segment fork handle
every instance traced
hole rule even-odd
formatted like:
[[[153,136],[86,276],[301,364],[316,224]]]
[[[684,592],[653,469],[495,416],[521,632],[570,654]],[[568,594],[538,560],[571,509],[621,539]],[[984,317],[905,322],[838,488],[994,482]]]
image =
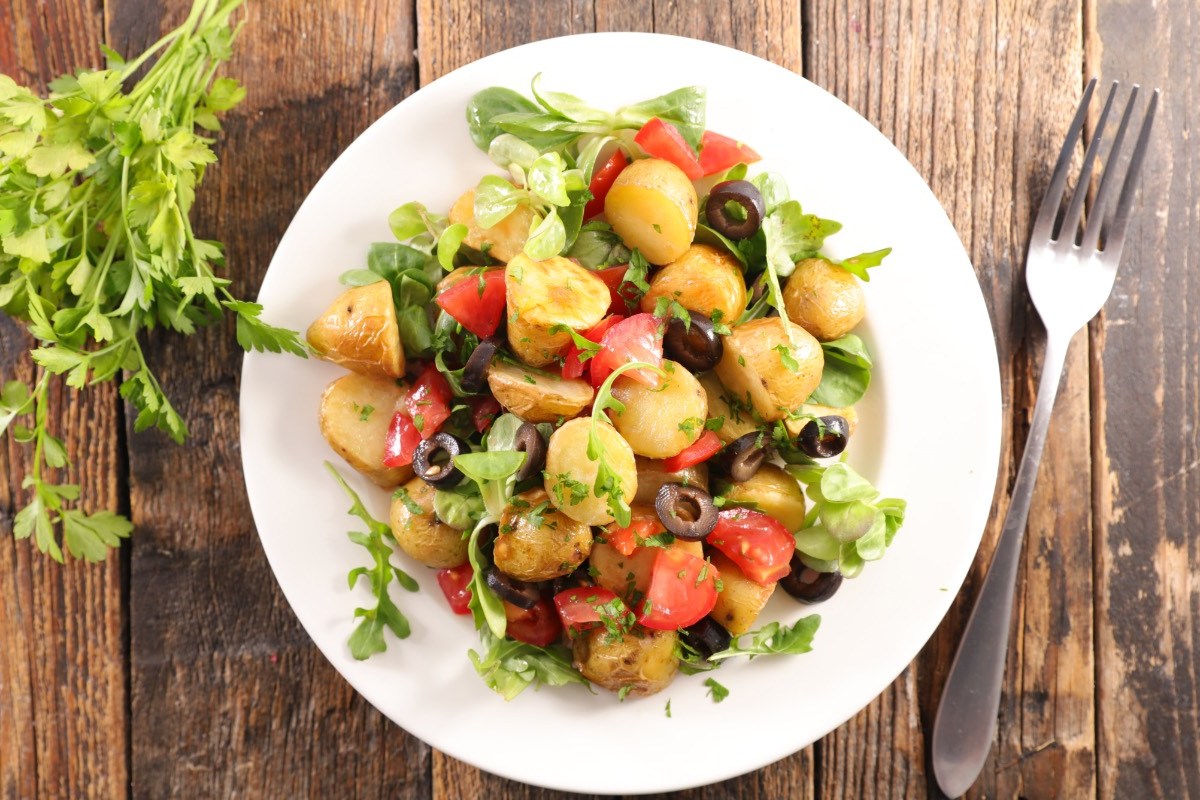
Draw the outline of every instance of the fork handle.
[[[966,792],[978,777],[990,751],[996,727],[1008,642],[1017,570],[1033,491],[1048,430],[1048,425],[1065,363],[1069,338],[1048,337],[1036,403],[1029,433],[1002,531],[981,589],[966,626],[949,672],[934,722],[932,738],[932,760],[938,784],[949,797],[957,797]]]

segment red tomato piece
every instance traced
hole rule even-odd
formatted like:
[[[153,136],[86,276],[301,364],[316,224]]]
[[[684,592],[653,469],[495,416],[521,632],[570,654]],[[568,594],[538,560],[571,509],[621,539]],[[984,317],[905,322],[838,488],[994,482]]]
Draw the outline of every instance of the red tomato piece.
[[[674,126],[656,117],[645,124],[636,135],[634,141],[650,156],[668,161],[681,169],[690,180],[697,180],[704,175],[696,155],[688,143]]]
[[[450,406],[453,399],[453,392],[448,382],[434,364],[430,363],[422,372],[411,388],[404,401],[405,411],[423,439],[427,439],[437,432],[451,413]]]
[[[598,626],[604,618],[609,618],[619,624],[629,611],[622,601],[610,590],[598,587],[581,587],[564,590],[554,597],[554,603],[564,627],[578,631],[584,631]]]
[[[585,205],[584,221],[604,212],[604,201],[613,183],[621,171],[627,166],[629,162],[623,150],[618,147],[600,168],[594,170],[590,184],[588,189],[594,197]]]
[[[532,609],[522,609],[506,601],[504,603],[507,625],[506,631],[508,636],[519,641],[538,646],[547,646],[557,641],[561,635],[562,627],[559,617],[550,603],[546,598],[540,598]]]
[[[698,162],[703,175],[708,176],[728,169],[739,163],[751,163],[761,160],[759,154],[747,145],[729,137],[710,131],[705,131],[702,135]]]
[[[588,361],[580,359],[583,351],[572,343],[569,348],[563,364],[561,373],[563,378],[578,378],[588,371]],[[583,337],[597,344],[601,342],[605,332],[625,318],[615,315],[607,317],[587,331],[582,334]]]
[[[486,431],[500,414],[502,410],[500,403],[493,396],[483,396],[479,397],[473,397],[468,400],[471,410],[472,421],[477,432],[482,433]]]
[[[700,557],[679,549],[663,548],[656,554],[645,602],[639,611],[638,622],[648,628],[660,630],[674,630],[694,624],[713,610],[717,597],[716,581],[719,575],[717,569]]]
[[[595,271],[595,275],[601,279],[609,288],[611,300],[608,314],[626,315],[631,308],[635,308],[642,295],[641,291],[633,284],[624,280],[624,276],[628,270],[628,265],[620,265]]]
[[[412,420],[403,411],[397,411],[394,415],[385,442],[385,453],[383,461],[384,466],[391,468],[410,465],[413,459],[413,455],[422,438]]]
[[[504,269],[490,269],[475,277],[469,277],[457,282],[437,295],[436,303],[466,329],[480,338],[490,337],[496,332],[504,316],[506,301]]]
[[[471,613],[469,606],[472,595],[470,584],[473,577],[473,570],[469,562],[458,567],[438,570],[435,577],[450,607],[455,614],[464,615]]]
[[[651,314],[639,313],[620,321],[605,332],[601,340],[601,349],[590,361],[591,384],[598,388],[612,372],[623,364],[631,362],[643,362],[659,368],[663,362],[662,320]],[[658,386],[659,379],[657,374],[649,370],[637,369],[622,374],[650,386]]]
[[[719,452],[723,445],[719,438],[713,431],[705,430],[703,434],[692,444],[679,453],[664,460],[663,465],[664,470],[668,472],[675,472],[706,461]]]
[[[735,508],[721,511],[716,526],[706,541],[725,555],[739,567],[748,578],[764,586],[772,584],[790,572],[790,561],[795,549],[795,538],[779,521],[767,514],[752,510]]]
[[[604,537],[608,544],[624,556],[631,556],[638,546],[638,539],[647,539],[665,529],[656,518],[646,516],[630,520],[631,524],[627,527],[622,528],[616,523],[611,523],[605,530]]]

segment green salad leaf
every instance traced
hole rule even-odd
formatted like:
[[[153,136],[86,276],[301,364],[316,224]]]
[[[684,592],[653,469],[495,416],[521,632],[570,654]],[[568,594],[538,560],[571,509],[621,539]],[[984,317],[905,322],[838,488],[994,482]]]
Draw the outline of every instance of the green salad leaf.
[[[473,649],[467,653],[476,670],[488,686],[506,699],[510,701],[531,685],[561,686],[574,683],[588,685],[587,680],[572,667],[569,652],[561,646],[541,647],[496,636],[486,626],[481,632],[484,652],[482,656]]]
[[[776,622],[771,622],[759,629],[736,638],[728,648],[709,656],[709,662],[716,662],[738,656],[746,656],[751,659],[765,655],[779,655],[802,654],[811,651],[813,639],[822,619],[815,613],[799,619],[795,624],[789,627]],[[740,642],[748,636],[751,642],[744,646]]]
[[[856,335],[848,334],[839,339],[822,343],[825,364],[820,383],[810,398],[810,402],[840,408],[852,406],[864,396],[870,384],[873,362],[865,343]]]

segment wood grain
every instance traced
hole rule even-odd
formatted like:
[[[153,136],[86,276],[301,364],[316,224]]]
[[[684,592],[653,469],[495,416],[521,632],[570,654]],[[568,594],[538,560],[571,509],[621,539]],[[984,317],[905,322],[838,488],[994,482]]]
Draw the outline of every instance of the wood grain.
[[[127,750],[126,619],[122,596],[122,558],[115,555],[99,566],[72,561],[61,567],[38,552],[31,542],[12,540],[13,515],[28,499],[21,485],[32,454],[6,437],[0,451],[0,624],[0,798],[59,798],[124,796],[128,773]],[[77,65],[98,62],[103,17],[97,4],[81,0],[17,1],[0,5],[0,72],[43,91],[47,82]],[[110,385],[86,391],[56,390],[51,397],[50,426],[65,442],[74,466],[58,479],[81,485],[84,509],[121,509],[123,468],[116,386]],[[31,342],[18,325],[0,317],[0,384],[11,379],[34,380],[27,354]]]
[[[1128,3],[1105,2],[1087,8],[1095,20],[1095,35],[1089,42],[1088,69],[1105,79],[1163,88],[1152,144],[1114,292],[1101,323],[1093,326],[1093,369],[1100,391],[1096,392],[1094,493],[1097,519],[1098,751],[1099,795],[1104,798],[1200,798],[1200,540],[1200,408],[1200,326],[1196,325],[1200,296],[1200,160],[1193,139],[1200,78],[1200,57],[1190,44],[1200,33],[1200,20],[1192,2],[1161,2],[1153,14]]]

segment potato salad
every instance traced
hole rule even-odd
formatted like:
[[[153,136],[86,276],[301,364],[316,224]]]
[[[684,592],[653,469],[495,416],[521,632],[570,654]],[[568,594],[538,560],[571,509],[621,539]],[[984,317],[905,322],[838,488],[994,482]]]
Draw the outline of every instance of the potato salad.
[[[413,562],[434,571],[450,612],[470,616],[483,642],[468,655],[486,684],[509,700],[529,685],[589,683],[625,697],[658,693],[680,673],[709,672],[729,659],[810,651],[820,617],[789,610],[825,601],[885,552],[904,520],[905,502],[883,496],[845,460],[857,431],[873,424],[855,411],[871,379],[872,355],[854,331],[867,314],[862,283],[890,251],[885,249],[837,260],[822,249],[841,224],[807,212],[748,144],[705,128],[705,91],[693,86],[608,112],[569,94],[545,90],[535,76],[529,96],[498,86],[476,93],[465,111],[470,137],[496,166],[445,210],[407,202],[388,217],[396,241],[372,244],[364,267],[341,275],[346,289],[307,330],[311,350],[349,371],[326,388],[320,407],[320,430],[340,459],[392,496],[389,520],[376,520],[331,464],[367,530],[350,536],[371,558],[350,573],[350,584],[369,583],[375,606],[357,609],[349,649],[360,660],[387,648],[387,633],[403,639],[411,630],[391,583],[415,592],[418,583],[399,564]],[[759,615],[776,594],[786,597],[763,622]],[[705,683],[716,700],[727,693],[711,675]]]

